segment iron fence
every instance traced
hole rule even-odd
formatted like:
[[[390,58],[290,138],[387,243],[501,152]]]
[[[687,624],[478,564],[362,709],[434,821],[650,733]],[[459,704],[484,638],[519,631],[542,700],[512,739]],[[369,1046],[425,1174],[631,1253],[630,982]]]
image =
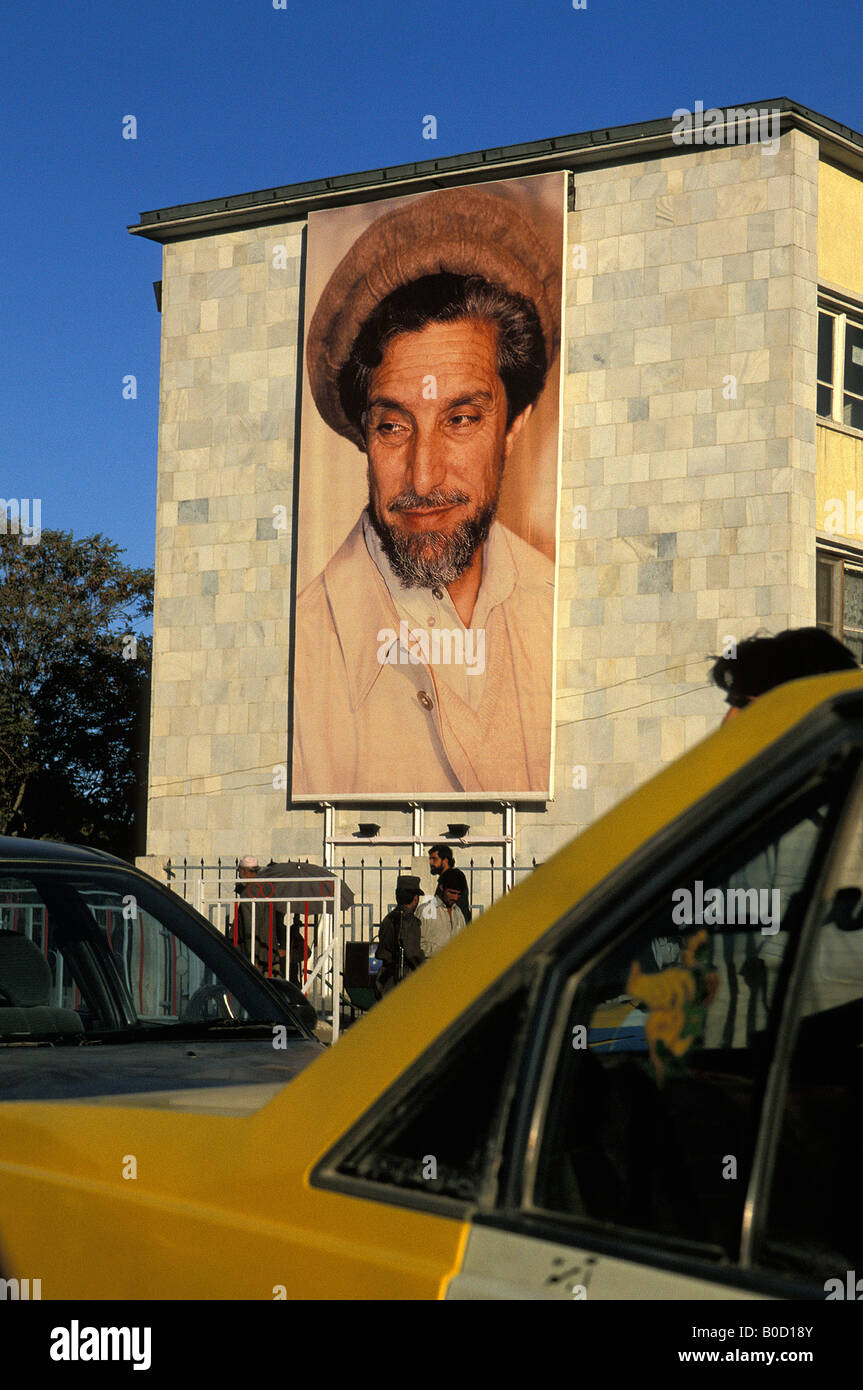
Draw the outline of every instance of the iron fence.
[[[297,880],[281,880],[276,899],[253,900],[253,916],[257,920],[258,910],[269,906],[269,934],[272,939],[272,912],[277,907],[302,924],[306,952],[300,984],[321,1018],[332,1012],[334,1038],[338,1036],[340,1009],[344,1002],[342,965],[347,942],[374,942],[380,922],[395,905],[395,884],[400,875],[416,871],[411,858],[385,861],[381,855],[375,862],[361,857],[358,863],[349,863],[344,856],[330,870],[354,895],[353,905],[338,912],[339,930],[332,930],[328,913],[319,919],[309,915],[308,906],[300,900]],[[236,918],[239,859],[217,860],[215,864],[184,858],[181,863],[166,862],[165,871],[168,885],[231,939],[231,927]],[[473,857],[458,864],[468,881],[468,895],[474,919],[538,864],[534,858],[527,864],[497,863],[493,855],[483,862]],[[309,897],[320,899],[314,886]],[[318,870],[311,877],[322,878]],[[261,926],[267,931],[262,914]]]
[[[350,863],[343,857],[331,868],[353,892],[355,900],[350,939],[372,939],[381,920],[395,904],[395,885],[399,875],[417,872],[410,857],[386,861],[382,857]],[[511,887],[538,866],[535,857],[525,864],[506,864],[489,855],[488,860],[460,859],[457,865],[467,877],[469,898],[474,918],[489,907]],[[217,860],[215,864],[185,858],[175,863],[169,859],[164,867],[168,885],[188,902],[194,904],[200,881],[204,879],[213,884],[214,896],[220,899],[232,899],[238,876],[239,859]]]

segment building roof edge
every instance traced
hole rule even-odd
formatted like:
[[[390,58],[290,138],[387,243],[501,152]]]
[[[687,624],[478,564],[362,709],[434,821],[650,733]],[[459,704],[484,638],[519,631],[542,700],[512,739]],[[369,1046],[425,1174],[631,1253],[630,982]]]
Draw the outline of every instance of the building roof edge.
[[[129,233],[163,243],[209,233],[276,221],[305,220],[309,211],[443,187],[559,168],[571,168],[690,147],[673,139],[682,107],[670,117],[417,162],[308,181],[226,197],[142,212],[138,223],[128,226]],[[825,157],[852,166],[863,175],[863,135],[785,97],[720,108],[724,113],[753,109],[780,113],[780,129],[803,128],[816,137]]]

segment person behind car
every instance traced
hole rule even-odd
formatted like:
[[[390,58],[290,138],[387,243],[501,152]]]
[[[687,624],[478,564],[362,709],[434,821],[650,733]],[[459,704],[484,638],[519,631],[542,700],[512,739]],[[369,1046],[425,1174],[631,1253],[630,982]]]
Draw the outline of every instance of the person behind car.
[[[426,958],[421,942],[421,923],[416,911],[421,891],[420,878],[414,875],[400,875],[396,885],[396,907],[385,916],[379,927],[379,941],[375,957],[383,963],[376,981],[376,988],[382,994],[386,993],[422,963]]]
[[[709,675],[717,687],[725,692],[729,709],[723,721],[729,720],[761,695],[786,682],[809,676],[858,669],[858,663],[853,653],[834,636],[820,628],[810,627],[786,630],[774,636],[757,634],[742,641],[733,656],[716,658]]]

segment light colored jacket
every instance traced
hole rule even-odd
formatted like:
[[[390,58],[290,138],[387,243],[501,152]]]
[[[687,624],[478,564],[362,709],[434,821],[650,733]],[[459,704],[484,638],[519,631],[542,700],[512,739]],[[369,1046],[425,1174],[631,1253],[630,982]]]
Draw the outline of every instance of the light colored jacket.
[[[554,567],[547,558],[496,522],[512,563],[513,581],[509,594],[490,611],[486,636],[487,664],[483,699],[478,712],[471,711],[429,664],[380,662],[380,631],[400,628],[393,600],[364,542],[361,518],[320,575],[300,595],[297,602],[293,718],[292,796],[306,798],[425,796],[453,792],[479,792],[507,797],[517,794],[549,795],[551,743]]]
[[[416,912],[420,920],[421,940],[422,949],[426,957],[430,957],[466,926],[465,918],[457,904],[450,908],[438,897],[428,894],[420,900]]]

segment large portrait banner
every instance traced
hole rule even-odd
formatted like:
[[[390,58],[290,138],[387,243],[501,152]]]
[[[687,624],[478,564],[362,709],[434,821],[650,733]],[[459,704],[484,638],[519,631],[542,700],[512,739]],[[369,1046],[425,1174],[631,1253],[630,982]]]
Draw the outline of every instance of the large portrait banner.
[[[561,172],[445,190],[309,214],[305,291],[306,319],[299,476],[292,703],[291,796],[293,801],[546,800],[552,793],[557,527],[560,459],[561,331],[566,175]]]

